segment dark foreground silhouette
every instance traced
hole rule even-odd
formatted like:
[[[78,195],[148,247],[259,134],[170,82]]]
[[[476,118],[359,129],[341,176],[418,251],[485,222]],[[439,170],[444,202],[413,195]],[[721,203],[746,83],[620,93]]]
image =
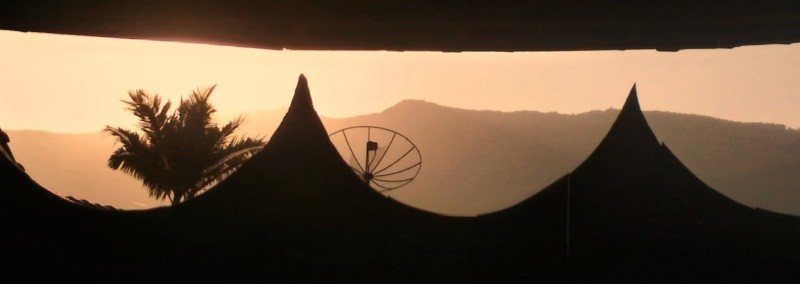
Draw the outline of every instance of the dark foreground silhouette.
[[[468,281],[498,282],[544,280],[579,281],[647,280],[652,281],[714,281],[750,279],[764,280],[794,277],[800,258],[800,218],[749,208],[725,197],[702,183],[654,136],[640,110],[634,88],[607,136],[581,166],[539,193],[506,210],[475,217],[447,217],[411,208],[375,192],[350,170],[334,148],[313,107],[306,80],[302,75],[287,115],[266,146],[235,173],[203,195],[176,206],[142,211],[111,211],[70,202],[42,188],[6,159],[0,159],[2,190],[0,197],[0,260],[4,265],[0,277],[9,279],[135,282],[177,280],[181,281],[364,280],[375,282]]]
[[[384,0],[380,1],[340,0],[333,2],[321,0],[284,1],[272,0],[232,2],[215,0],[195,0],[191,6],[180,2],[163,1],[157,5],[135,0],[116,0],[112,6],[103,1],[89,1],[79,6],[67,5],[64,0],[41,0],[37,1],[0,1],[0,30],[158,40],[170,39],[270,49],[317,50],[476,51],[552,51],[649,49],[671,50],[703,48],[731,48],[744,45],[800,43],[797,27],[800,23],[796,2],[791,0],[733,1],[721,2],[708,0],[637,1],[533,1],[529,0],[473,1]]]
[[[0,159],[5,159],[4,163],[6,160],[15,165],[24,171],[24,168],[21,164],[17,163],[10,148],[8,144],[10,140],[7,134],[0,128]]]

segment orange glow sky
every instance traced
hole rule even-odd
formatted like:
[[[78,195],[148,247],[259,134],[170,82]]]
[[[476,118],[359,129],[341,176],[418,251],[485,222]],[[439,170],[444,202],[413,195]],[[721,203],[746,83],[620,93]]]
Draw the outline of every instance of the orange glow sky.
[[[128,90],[142,88],[176,100],[196,87],[219,84],[211,100],[223,114],[288,107],[298,74],[303,73],[308,77],[316,108],[322,116],[343,117],[380,111],[404,99],[420,99],[453,107],[507,111],[532,110],[575,113],[621,106],[631,85],[636,81],[643,109],[708,115],[731,120],[782,123],[794,128],[800,127],[800,45],[776,45],[714,50],[690,50],[673,53],[649,51],[539,52],[507,53],[369,52],[278,51],[179,43],[99,38],[0,31],[0,87],[0,126],[4,129],[31,129],[58,132],[97,132],[105,125],[133,126],[134,118],[121,109]]]

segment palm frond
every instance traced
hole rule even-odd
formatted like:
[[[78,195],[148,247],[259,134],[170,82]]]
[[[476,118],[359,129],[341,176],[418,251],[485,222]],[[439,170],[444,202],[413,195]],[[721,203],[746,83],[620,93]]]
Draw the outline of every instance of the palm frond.
[[[220,127],[214,123],[212,115],[217,111],[208,100],[217,85],[207,88],[197,89],[186,99],[181,98],[180,105],[170,114],[171,102],[167,101],[162,105],[161,99],[157,94],[152,96],[143,90],[129,92],[130,101],[123,101],[127,107],[139,120],[139,127],[143,135],[135,131],[107,126],[103,131],[116,138],[117,142],[121,144],[109,157],[108,166],[113,169],[122,171],[141,180],[151,196],[160,199],[168,199],[174,204],[196,195],[231,174],[253,155],[262,149],[265,142],[263,138],[239,138],[232,135],[244,121],[241,116]]]
[[[240,116],[230,121],[225,125],[221,128],[218,129],[219,135],[215,142],[215,146],[222,147],[240,126],[244,122],[244,118]]]
[[[139,120],[139,126],[146,136],[152,140],[157,140],[161,136],[161,132],[169,120],[168,113],[172,103],[168,102],[161,106],[161,98],[156,94],[152,96],[141,89],[139,90],[129,92],[130,101],[122,101],[128,106],[127,110],[131,111]]]
[[[249,138],[239,139],[235,138],[217,153],[220,154],[215,158],[216,163],[205,169],[203,177],[196,185],[198,190],[206,189],[212,185],[217,183],[238,169],[243,163],[263,149],[265,142],[262,140]]]

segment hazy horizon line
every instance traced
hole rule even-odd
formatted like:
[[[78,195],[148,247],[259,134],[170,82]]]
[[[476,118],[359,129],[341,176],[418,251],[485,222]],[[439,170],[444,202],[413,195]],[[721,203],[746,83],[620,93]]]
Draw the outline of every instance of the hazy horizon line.
[[[414,101],[433,105],[443,108],[459,110],[500,113],[507,114],[522,112],[529,112],[546,114],[553,113],[561,115],[580,115],[594,112],[615,111],[619,111],[622,107],[611,107],[603,109],[593,109],[580,112],[567,113],[554,110],[550,111],[530,109],[510,110],[484,109],[479,109],[451,106],[423,99],[403,99],[377,112],[370,112],[347,116],[331,116],[321,113],[317,114],[324,119],[346,119],[363,116],[379,114],[385,111],[395,107],[405,102]],[[800,130],[800,127],[792,127],[787,123],[759,121],[743,121],[718,117],[710,115],[675,111],[652,109],[643,108],[642,109],[645,114],[649,112],[657,112],[684,115],[696,116],[710,118],[731,122],[750,124],[764,124],[782,126],[790,130]],[[266,113],[282,111],[287,111],[289,106],[269,109],[253,109],[248,111],[233,113],[217,110],[215,118],[219,124],[240,116],[245,119],[245,123],[249,122],[248,115],[262,113]],[[33,132],[42,132],[54,134],[81,135],[102,133],[103,126],[94,131],[87,130],[75,131],[65,131],[49,129],[13,128],[7,128],[1,125],[0,128],[4,131],[22,132],[26,131]],[[130,129],[136,125],[131,125]]]

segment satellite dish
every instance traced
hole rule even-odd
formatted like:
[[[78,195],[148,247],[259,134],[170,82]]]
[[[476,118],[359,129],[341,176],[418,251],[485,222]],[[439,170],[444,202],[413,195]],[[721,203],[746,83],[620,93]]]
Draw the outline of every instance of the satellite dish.
[[[329,135],[331,140],[339,152],[354,172],[373,188],[379,191],[390,191],[406,185],[415,179],[421,168],[421,155],[416,145],[403,135],[395,131],[386,128],[374,126],[355,126],[342,129]]]

